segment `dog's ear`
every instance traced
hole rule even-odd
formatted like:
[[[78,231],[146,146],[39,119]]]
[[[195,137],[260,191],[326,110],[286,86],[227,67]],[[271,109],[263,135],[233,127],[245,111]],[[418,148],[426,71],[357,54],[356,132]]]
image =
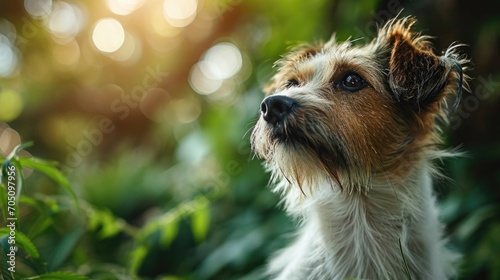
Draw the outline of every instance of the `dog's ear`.
[[[444,89],[447,84],[450,72],[450,67],[446,62],[434,54],[427,37],[412,33],[410,29],[415,22],[414,18],[405,18],[391,21],[384,26],[379,35],[378,42],[383,44],[389,57],[388,62],[388,84],[396,100],[413,104],[421,108],[426,105],[431,104],[443,98]]]
[[[393,92],[397,99],[407,101],[421,105],[432,103],[440,99],[439,93],[443,91],[448,79],[449,70],[440,59],[429,51],[419,49],[414,45],[403,37],[396,34],[389,64],[389,84]]]

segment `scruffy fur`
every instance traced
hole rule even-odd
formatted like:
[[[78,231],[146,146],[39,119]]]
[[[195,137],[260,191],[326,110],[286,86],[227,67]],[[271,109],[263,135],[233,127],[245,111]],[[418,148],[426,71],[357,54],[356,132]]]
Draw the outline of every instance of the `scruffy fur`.
[[[264,160],[271,173],[274,190],[282,195],[287,212],[300,220],[300,228],[293,243],[275,255],[269,266],[269,274],[275,279],[285,280],[324,279],[449,279],[456,274],[457,255],[444,246],[443,227],[438,220],[438,212],[432,190],[432,177],[439,174],[431,162],[437,159],[452,155],[436,147],[440,142],[440,126],[447,123],[447,117],[459,99],[468,77],[463,73],[467,60],[457,52],[457,45],[451,46],[441,56],[434,54],[428,37],[411,31],[415,18],[392,19],[379,30],[377,38],[367,45],[357,45],[351,41],[337,43],[334,38],[325,44],[300,46],[278,62],[279,69],[266,89],[266,97],[261,106],[261,115],[251,135],[251,144],[256,155]],[[286,98],[277,105],[270,103],[271,97]],[[351,85],[353,73],[362,78]]]

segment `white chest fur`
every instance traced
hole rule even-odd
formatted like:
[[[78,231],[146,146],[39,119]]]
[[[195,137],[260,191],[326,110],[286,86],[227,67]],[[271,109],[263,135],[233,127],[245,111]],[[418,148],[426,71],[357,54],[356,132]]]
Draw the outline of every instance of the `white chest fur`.
[[[348,278],[365,279],[413,279],[446,279],[454,274],[452,263],[456,261],[457,256],[445,248],[442,238],[442,227],[438,220],[437,210],[432,192],[430,171],[426,168],[421,168],[402,183],[386,182],[374,182],[366,193],[355,192],[351,193],[341,192],[339,188],[330,186],[327,181],[317,182],[321,186],[312,186],[313,193],[307,193],[309,188],[303,188],[306,192],[306,198],[299,199],[300,190],[288,184],[285,180],[276,186],[277,191],[284,193],[285,204],[288,212],[301,219],[300,229],[294,242],[275,256],[271,262],[269,272],[277,279],[283,280],[304,279],[344,279]]]

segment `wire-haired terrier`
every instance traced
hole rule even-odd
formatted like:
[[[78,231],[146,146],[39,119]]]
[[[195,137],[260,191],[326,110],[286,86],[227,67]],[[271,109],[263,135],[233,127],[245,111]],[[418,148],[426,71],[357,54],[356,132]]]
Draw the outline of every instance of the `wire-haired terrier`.
[[[281,193],[287,212],[301,220],[300,229],[294,242],[275,256],[270,263],[269,272],[275,279],[291,280],[318,279],[444,279],[453,277],[458,256],[446,248],[442,225],[438,220],[438,212],[433,194],[431,178],[440,174],[432,161],[454,154],[439,149],[441,124],[447,124],[447,117],[457,106],[468,78],[463,72],[468,62],[457,50],[457,45],[450,46],[441,56],[435,55],[428,37],[411,31],[416,19],[407,17],[388,21],[379,31],[378,37],[366,45],[360,46],[350,41],[338,43],[333,38],[325,44],[300,46],[278,62],[279,69],[265,90],[267,95],[260,105],[260,117],[251,135],[251,145],[256,155],[264,160],[272,175],[274,190]]]

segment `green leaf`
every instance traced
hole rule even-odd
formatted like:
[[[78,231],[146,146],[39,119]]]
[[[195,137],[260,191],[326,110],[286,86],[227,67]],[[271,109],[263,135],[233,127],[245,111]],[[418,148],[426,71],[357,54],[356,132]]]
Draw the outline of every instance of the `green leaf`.
[[[481,207],[472,212],[462,220],[455,230],[455,234],[459,240],[468,240],[472,237],[475,232],[479,231],[480,227],[485,225],[486,221],[497,215],[499,209],[496,205],[492,204],[488,204]]]
[[[203,240],[206,236],[208,232],[210,223],[210,211],[209,207],[204,207],[193,213],[191,217],[191,227],[195,240],[199,242]]]
[[[89,230],[98,230],[99,227],[101,227],[99,231],[99,237],[103,239],[107,238],[112,237],[124,230],[124,222],[115,217],[112,212],[108,209],[101,210],[97,209],[93,209],[89,215]]]
[[[134,249],[131,255],[131,260],[130,267],[131,273],[136,276],[148,252],[148,247],[144,245],[140,245]]]
[[[175,238],[177,236],[179,227],[178,225],[178,221],[177,220],[173,220],[168,223],[167,223],[163,226],[162,233],[160,239],[160,244],[165,247],[170,245]]]
[[[18,201],[19,205],[21,203],[26,204],[30,206],[39,210],[39,211],[43,209],[38,205],[37,199],[36,201],[34,198],[29,197],[25,195],[22,195]]]
[[[24,183],[24,178],[22,170],[24,170],[23,169],[18,160],[13,160],[13,163],[16,169],[16,202],[18,202],[20,198],[22,191]]]
[[[33,145],[33,142],[28,142],[26,143],[17,145],[13,150],[7,157],[2,164],[2,171],[6,169],[17,155],[20,150],[31,146]]]
[[[77,242],[78,242],[83,234],[84,229],[80,228],[76,228],[65,235],[55,248],[52,251],[52,259],[49,265],[49,270],[53,270],[60,266],[67,258],[69,256]]]
[[[48,216],[42,215],[32,224],[31,231],[29,234],[32,238],[34,238],[44,233],[50,226],[54,224],[54,222],[51,216]]]
[[[30,158],[20,158],[19,161],[22,166],[32,168],[37,170],[43,173],[68,191],[71,195],[77,205],[78,205],[78,200],[76,195],[69,183],[63,174],[55,167],[57,164],[56,162],[52,162],[32,157]]]
[[[50,272],[52,273],[47,273],[42,275],[26,278],[21,278],[24,280],[47,279],[45,280],[85,280],[89,279],[87,276],[75,274],[70,272]]]
[[[1,209],[0,210],[2,218],[2,221],[5,221],[7,217],[7,195],[7,190],[0,180],[0,205]]]
[[[26,253],[33,257],[37,259],[40,257],[39,253],[37,249],[30,239],[25,235],[23,233],[16,229],[15,232],[15,244],[11,244],[18,246],[22,248],[26,251]],[[10,235],[11,230],[8,228],[1,228],[0,231],[0,236],[4,237],[5,238]]]

